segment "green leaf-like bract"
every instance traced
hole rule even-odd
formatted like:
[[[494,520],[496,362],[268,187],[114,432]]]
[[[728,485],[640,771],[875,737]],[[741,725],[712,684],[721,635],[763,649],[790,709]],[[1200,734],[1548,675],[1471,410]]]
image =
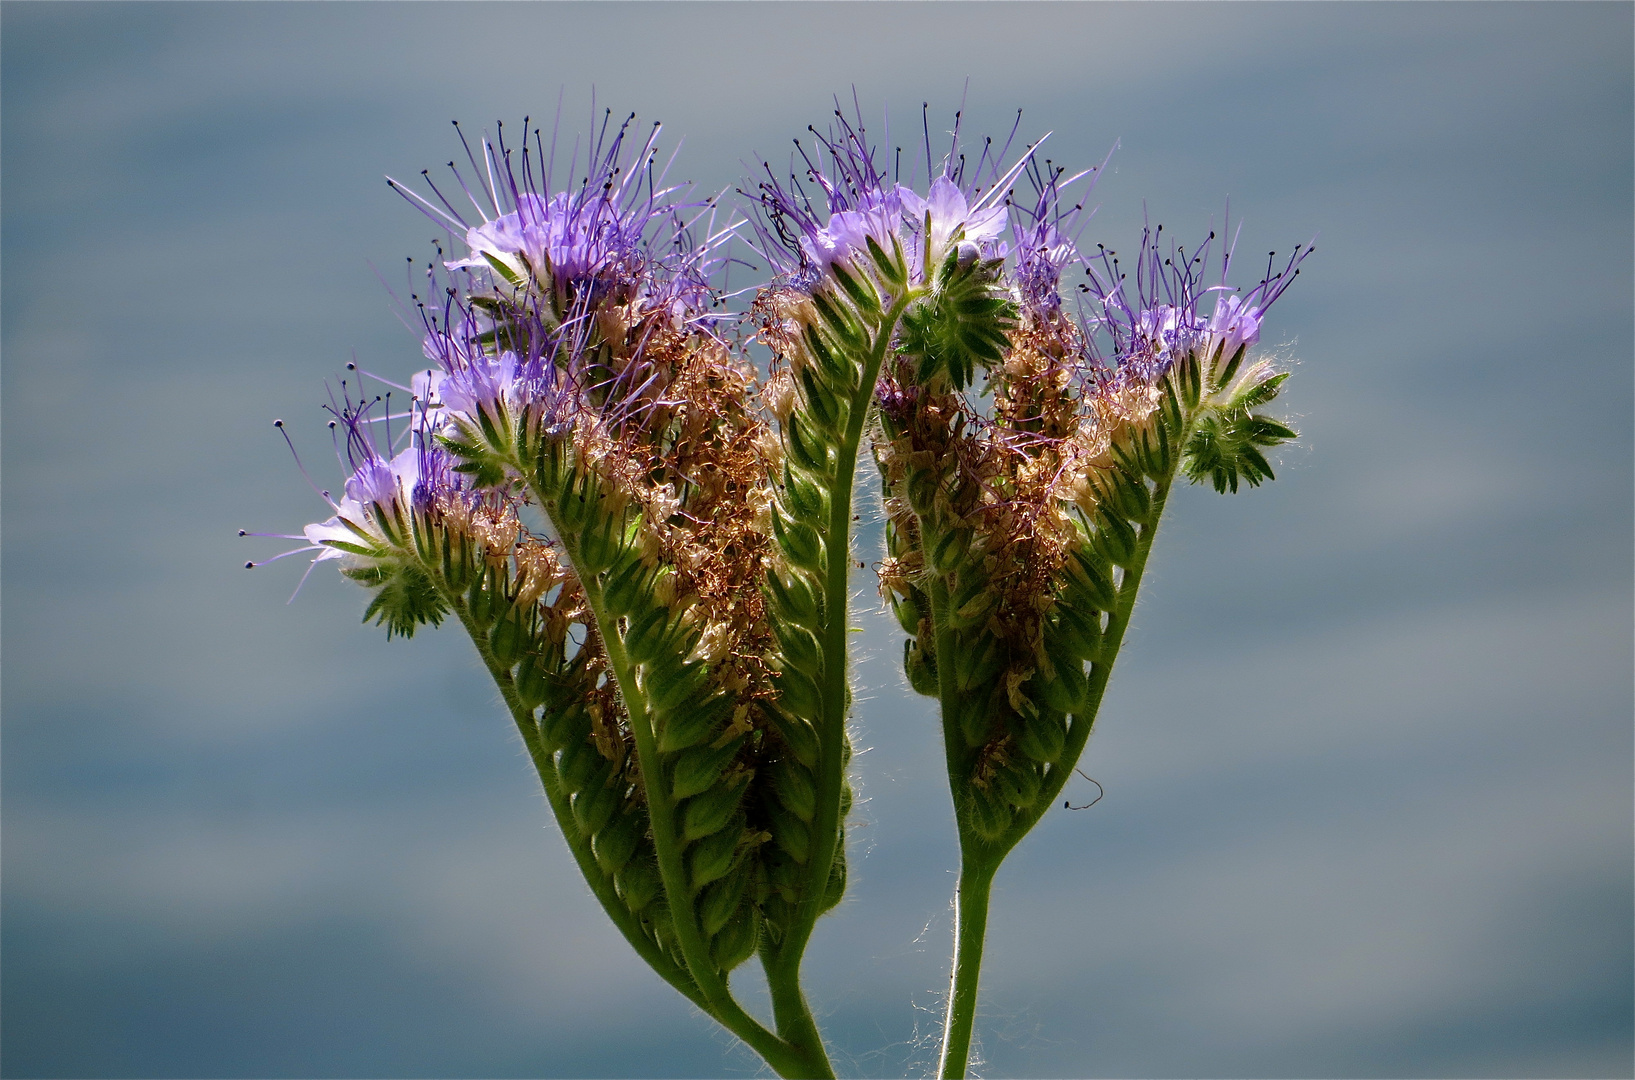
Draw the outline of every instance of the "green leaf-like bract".
[[[900,351],[917,359],[916,382],[927,385],[937,374],[945,374],[956,391],[972,384],[977,365],[986,368],[999,361],[1008,345],[1007,331],[1016,324],[1015,306],[999,287],[1003,260],[975,261],[961,268],[956,261],[956,247],[936,270],[930,295],[904,315],[900,340]]]
[[[1297,432],[1282,423],[1250,411],[1255,406],[1272,401],[1288,374],[1284,373],[1247,386],[1233,394],[1222,408],[1205,412],[1198,419],[1184,449],[1183,470],[1190,482],[1201,483],[1207,478],[1218,493],[1237,492],[1241,483],[1254,488],[1266,480],[1275,479],[1275,473],[1260,449],[1279,445],[1297,437]]]
[[[408,561],[391,561],[363,568],[342,571],[349,577],[376,591],[363,616],[363,622],[373,622],[386,628],[389,638],[393,636],[411,637],[420,625],[438,626],[447,612],[447,608],[434,583],[423,569]]]

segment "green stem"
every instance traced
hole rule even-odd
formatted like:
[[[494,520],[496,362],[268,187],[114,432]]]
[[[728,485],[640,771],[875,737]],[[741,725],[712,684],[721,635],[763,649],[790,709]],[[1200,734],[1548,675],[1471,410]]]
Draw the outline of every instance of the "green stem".
[[[580,573],[581,586],[601,636],[610,667],[626,705],[644,785],[656,855],[669,904],[670,917],[688,969],[703,999],[701,1008],[762,1055],[781,1076],[813,1076],[807,1056],[749,1015],[733,997],[727,977],[716,969],[699,923],[683,858],[683,840],[676,828],[675,804],[663,782],[664,774],[645,697],[636,682],[634,669],[616,633],[607,633],[612,621],[607,616],[600,591],[594,579]],[[569,550],[577,565],[576,551]]]
[[[995,842],[984,842],[966,823],[963,808],[956,806],[961,843],[961,874],[956,902],[955,948],[939,1075],[946,1080],[965,1077],[976,1006],[991,882],[1003,860],[1055,802],[1082,753],[1092,729],[1132,612],[1174,475],[1159,480],[1152,495],[1151,523],[1139,528],[1136,553],[1120,579],[1114,608],[1103,636],[1103,658],[1092,665],[1086,707],[1074,717],[1059,764],[1045,775],[1039,798],[1029,810],[1018,814],[1010,830]],[[951,674],[952,664],[943,662],[953,645],[952,634],[945,630],[947,590],[940,580],[932,582],[931,597],[937,638],[939,689],[944,719],[945,748],[952,790],[958,793],[968,781],[971,755],[956,750],[964,744],[958,724],[948,724],[958,692]]]
[[[805,909],[792,920],[779,947],[762,952],[779,1036],[789,1045],[805,1053],[810,1077],[834,1076],[819,1032],[800,985],[800,965],[824,899],[839,842],[840,814],[848,685],[847,681],[851,515],[858,449],[878,376],[900,317],[919,292],[908,291],[894,303],[882,320],[849,406],[847,427],[836,454],[835,472],[830,487],[830,516],[825,539],[824,624],[820,642],[823,658],[822,713],[816,726],[819,738],[816,805],[811,834],[814,839],[803,896]]]
[[[769,950],[763,951],[762,958],[774,1012],[774,1017],[779,1036],[807,1058],[809,1071],[799,1074],[820,1080],[830,1080],[834,1075],[820,1033],[801,988],[799,976],[801,953],[786,958]]]
[[[933,645],[937,668],[939,708],[944,730],[945,765],[948,773],[951,792],[956,793],[964,789],[975,754],[965,746],[965,737],[957,722],[960,692],[955,679],[953,658],[956,645],[953,632],[947,628],[949,596],[945,580],[939,576],[932,579],[929,589],[932,611]],[[964,823],[963,808],[956,804],[955,810],[963,845],[968,832]]]
[[[582,573],[578,533],[565,527],[550,510],[553,505],[542,485],[529,480],[530,492],[547,513],[573,565],[627,713],[636,748],[658,865],[677,939],[693,979],[711,1010],[738,1016],[759,1029],[760,1025],[744,1014],[732,996],[726,979],[715,968],[695,912],[692,889],[683,863],[683,839],[677,834],[675,807],[665,783],[650,714],[613,619],[609,617],[595,575]]]
[[[955,948],[945,1022],[945,1034],[938,1075],[944,1079],[965,1077],[976,1007],[992,879],[998,864],[964,859],[955,902]]]
[[[674,929],[686,963],[685,972],[671,972],[675,965],[642,931],[603,877],[586,838],[580,843],[569,841],[584,876],[613,920],[644,960],[695,1004],[752,1047],[783,1076],[806,1075],[809,1070],[803,1056],[744,1011],[732,995],[727,979],[714,967],[697,920],[676,830],[673,800],[661,782],[643,784],[656,855]],[[576,535],[549,514],[576,572],[626,709],[637,748],[637,760],[643,779],[663,777],[645,697],[637,686],[632,665],[608,616],[595,577],[580,572]],[[498,667],[487,647],[486,636],[470,621],[457,597],[457,609],[517,720],[565,836],[579,836],[571,821],[571,807],[556,781],[555,770],[528,728],[508,671]],[[529,487],[539,506],[550,508],[544,489],[530,480]]]
[[[761,1054],[782,1077],[832,1077],[818,1043],[822,1071],[814,1071],[809,1051],[791,1044],[749,1015],[733,997],[727,977],[716,969],[696,917],[692,890],[683,861],[683,838],[677,834],[675,804],[665,787],[656,741],[644,696],[637,686],[633,667],[617,636],[603,635],[603,644],[629,714],[642,776],[652,781],[644,784],[656,853],[669,904],[671,920],[689,970],[705,1001],[701,1008]],[[581,578],[582,587],[599,627],[607,625],[599,587]]]
[[[1004,853],[994,853],[983,859],[985,845],[967,825],[963,806],[955,805],[961,844],[961,872],[955,899],[955,944],[945,1018],[944,1039],[938,1070],[939,1077],[964,1077],[967,1064],[977,1002],[991,883]],[[945,759],[952,793],[963,789],[975,755],[965,747],[965,738],[957,720],[958,689],[954,675],[954,634],[947,629],[948,589],[940,576],[929,583],[939,694],[944,727]]]
[[[666,786],[650,715],[642,691],[638,688],[633,667],[604,608],[600,591],[594,580],[580,574],[582,588],[602,636],[603,646],[629,717],[649,810],[649,817],[659,868],[669,903],[671,919],[687,966],[706,999],[714,1006],[729,1003],[736,1009],[725,979],[715,969],[695,913],[692,890],[683,861],[683,840],[678,834],[674,802]]]

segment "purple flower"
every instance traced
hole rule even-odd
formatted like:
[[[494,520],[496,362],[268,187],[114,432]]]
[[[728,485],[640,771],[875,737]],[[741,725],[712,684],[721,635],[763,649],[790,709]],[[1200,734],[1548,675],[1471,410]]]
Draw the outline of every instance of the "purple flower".
[[[796,140],[796,151],[803,167],[798,169],[793,158],[787,180],[780,179],[766,162],[761,163],[765,177],[758,185],[756,213],[750,223],[756,235],[755,245],[777,275],[796,288],[811,289],[836,261],[852,259],[866,252],[869,237],[890,253],[902,226],[903,209],[896,185],[888,179],[877,160],[880,152],[868,142],[860,115],[850,121],[836,108],[836,122],[826,136],[811,128],[816,145],[809,147]]]
[[[1204,325],[1206,355],[1230,359],[1242,347],[1258,343],[1262,316],[1264,308],[1256,306],[1239,295],[1218,294],[1214,311]]]
[[[373,416],[374,406],[383,399],[354,403],[344,390],[342,400],[327,407],[334,417],[330,426],[340,438],[336,452],[348,474],[338,501],[326,490],[318,492],[334,512],[328,519],[305,526],[299,534],[250,534],[306,541],[305,546],[285,551],[264,563],[309,551],[316,552],[313,563],[340,559],[342,570],[364,569],[393,558],[393,549],[407,542],[414,512],[422,511],[446,497],[465,494],[463,475],[455,472],[453,458],[434,442],[424,410],[419,411],[417,426],[399,433],[409,437],[410,445],[393,454],[389,415]],[[289,441],[281,420],[276,425]]]
[[[389,461],[375,456],[363,461],[346,481],[342,501],[333,504],[336,514],[325,521],[305,526],[303,534],[319,552],[313,562],[343,558],[343,567],[350,568],[368,564],[390,545],[381,524],[381,516],[400,517],[411,507],[420,481],[423,450],[412,446],[400,452]]]
[[[1233,257],[1230,245],[1222,252],[1218,285],[1202,284],[1212,262],[1210,250],[1216,238],[1215,232],[1190,253],[1178,245],[1162,246],[1162,227],[1144,230],[1132,280],[1115,252],[1098,245],[1098,256],[1086,269],[1088,280],[1080,289],[1091,295],[1100,310],[1089,322],[1088,329],[1103,331],[1111,346],[1107,360],[1118,367],[1133,363],[1160,374],[1173,360],[1191,351],[1208,364],[1229,362],[1239,349],[1258,342],[1262,315],[1298,275],[1300,263],[1315,249],[1299,244],[1281,269],[1275,268],[1275,253],[1269,257],[1265,276],[1253,287],[1241,292],[1226,283]],[[1207,318],[1198,313],[1199,303],[1207,293],[1216,293],[1215,309]]]
[[[604,192],[559,192],[547,200],[528,191],[517,196],[517,210],[467,230],[464,241],[471,254],[467,258],[447,262],[448,268],[493,267],[514,283],[537,282],[544,288],[559,279],[580,286],[597,281],[616,281],[633,277],[642,260],[642,233],[646,224],[645,215],[621,216],[616,205]]]
[[[871,238],[889,255],[900,242],[910,279],[920,281],[953,252],[961,267],[980,259],[1005,259],[1014,246],[1002,237],[1012,229],[1022,304],[1053,312],[1060,304],[1056,291],[1064,265],[1079,258],[1075,242],[1082,204],[1063,212],[1058,206],[1062,189],[1098,172],[1094,168],[1063,180],[1063,171],[1034,160],[1043,139],[1029,145],[1018,160],[1006,164],[1021,118],[1001,145],[987,138],[973,163],[961,149],[960,118],[956,113],[952,144],[939,161],[933,153],[927,119],[922,156],[910,171],[917,174],[922,164],[930,182],[922,195],[914,183],[886,177],[878,149],[867,141],[860,114],[849,119],[836,108],[836,123],[809,148],[796,140],[798,158],[784,181],[764,162],[754,226],[760,250],[786,285],[809,291],[841,260],[863,262]],[[1014,186],[1023,175],[1032,179],[1036,194],[1031,206],[1014,202]],[[900,147],[892,171],[902,167]]]
[[[899,191],[869,191],[858,197],[858,209],[837,211],[831,214],[824,227],[808,231],[800,240],[801,252],[815,266],[826,271],[834,262],[866,255],[871,237],[886,253],[893,249],[893,239],[900,234],[903,212]]]
[[[966,265],[978,258],[1004,258],[1008,247],[998,239],[1008,224],[1005,204],[991,205],[994,196],[1001,188],[990,188],[987,196],[973,203],[952,179],[945,175],[937,177],[932,183],[925,199],[900,183],[896,190],[918,240],[911,251],[911,265],[916,275],[923,276],[926,265],[937,266],[947,255],[951,244],[957,242],[959,264]]]
[[[713,202],[683,202],[680,187],[666,185],[656,156],[660,126],[655,124],[630,161],[626,159],[634,113],[610,135],[608,115],[581,162],[577,143],[566,164],[570,174],[581,177],[578,186],[550,191],[557,155],[555,133],[548,153],[540,131],[525,119],[520,147],[507,146],[502,126],[495,140],[482,139],[475,154],[461,135],[476,185],[452,161],[448,164],[471,209],[459,210],[423,171],[434,198],[428,199],[392,180],[390,184],[446,229],[468,251],[465,257],[445,260],[446,268],[465,272],[527,308],[530,295],[547,304],[538,316],[558,321],[606,303],[624,304],[654,294],[692,319],[708,309],[713,298],[707,281],[722,263],[718,252],[733,236],[733,228],[715,229]],[[682,213],[691,209],[709,221],[709,234],[695,243]],[[473,208],[481,220],[467,220]]]
[[[1061,310],[1061,277],[1068,265],[1083,262],[1077,242],[1090,213],[1086,212],[1085,201],[1112,154],[1102,164],[1066,177],[1066,170],[1046,160],[1042,169],[1033,163],[1026,174],[1035,191],[1031,205],[1012,194],[1015,277],[1020,308],[1036,322],[1049,322]],[[1081,181],[1088,181],[1069,207],[1066,193]]]
[[[863,261],[871,239],[889,256],[901,244],[911,277],[924,279],[928,246],[931,265],[939,264],[956,245],[962,266],[978,258],[1004,258],[1008,248],[1001,238],[1007,223],[1006,196],[1010,185],[1027,165],[1027,157],[1002,172],[1000,163],[1010,142],[995,155],[990,139],[967,182],[956,123],[954,144],[940,166],[933,167],[928,128],[924,161],[927,176],[936,173],[923,197],[913,186],[886,176],[878,149],[869,143],[859,114],[848,120],[837,108],[836,121],[826,135],[813,131],[817,145],[809,148],[795,141],[803,169],[791,168],[787,181],[781,179],[763,162],[765,177],[758,186],[758,214],[753,220],[760,250],[787,284],[800,289],[812,288],[838,260]]]
[[[417,376],[413,386],[416,398],[443,416],[458,415],[475,422],[480,411],[492,417],[503,410],[514,410],[525,403],[518,383],[520,366],[516,352],[506,348],[493,355],[482,346],[480,336],[493,330],[486,321],[469,316],[459,320],[457,329],[450,329],[446,324],[433,328],[423,340],[423,353],[439,365],[440,370],[431,370]]]
[[[1047,319],[1061,308],[1060,287],[1062,272],[1067,265],[1080,259],[1076,245],[1047,221],[1028,226],[1020,226],[1015,230],[1017,242],[1015,279],[1021,308],[1038,319]]]
[[[440,406],[448,412],[475,421],[480,412],[492,416],[501,411],[521,405],[518,382],[518,361],[515,352],[505,351],[496,357],[478,351],[467,364],[455,367],[448,371],[431,373],[429,402]]]
[[[1131,329],[1137,348],[1165,364],[1175,357],[1191,350],[1200,328],[1200,322],[1189,309],[1169,304],[1161,304],[1136,313]]]

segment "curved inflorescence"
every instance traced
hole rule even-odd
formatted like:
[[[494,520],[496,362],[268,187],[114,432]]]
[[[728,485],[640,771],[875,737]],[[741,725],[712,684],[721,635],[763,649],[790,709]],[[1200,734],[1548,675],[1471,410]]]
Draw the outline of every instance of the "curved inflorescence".
[[[1296,433],[1261,412],[1287,376],[1247,352],[1311,248],[1303,247],[1245,291],[1229,285],[1230,245],[1212,285],[1214,233],[1191,253],[1147,229],[1130,271],[1111,249],[1085,250],[1086,198],[1102,167],[1070,174],[1031,143],[1010,161],[1019,126],[967,157],[957,118],[946,153],[934,154],[928,120],[908,172],[837,105],[830,128],[797,141],[786,174],[764,163],[741,219],[665,180],[656,123],[644,136],[605,112],[587,146],[573,145],[558,185],[559,140],[524,121],[520,139],[466,140],[446,193],[426,171],[420,188],[389,182],[448,232],[412,301],[428,366],[407,379],[405,411],[345,380],[328,409],[346,479],[329,517],[290,536],[373,593],[365,617],[404,637],[453,615],[470,635],[522,734],[576,862],[616,925],[655,971],[789,1075],[826,1075],[829,1062],[798,983],[799,965],[814,924],[845,892],[851,699],[848,613],[858,455],[868,447],[880,472],[887,531],[878,587],[905,630],[904,667],[913,689],[938,699],[963,857],[959,937],[943,1073],[962,1076],[971,1023],[987,886],[1000,862],[1061,792],[1093,725],[1168,494],[1177,476],[1232,491],[1273,477],[1264,451]],[[741,236],[772,271],[744,313],[728,314],[722,275]],[[728,988],[728,974],[758,952],[772,993],[775,1032],[743,1012]],[[771,354],[763,375],[750,349]]]

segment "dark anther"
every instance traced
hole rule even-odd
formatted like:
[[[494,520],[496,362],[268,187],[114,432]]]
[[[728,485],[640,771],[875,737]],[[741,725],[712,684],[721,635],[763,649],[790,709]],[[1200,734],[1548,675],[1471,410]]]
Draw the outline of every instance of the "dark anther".
[[[252,562],[246,562],[245,567],[247,569],[253,569],[255,564]]]
[[[276,428],[281,428],[283,425],[283,421],[280,419],[275,419],[273,423]]]
[[[239,529],[238,532],[238,536],[243,537],[248,535],[246,530]]]

